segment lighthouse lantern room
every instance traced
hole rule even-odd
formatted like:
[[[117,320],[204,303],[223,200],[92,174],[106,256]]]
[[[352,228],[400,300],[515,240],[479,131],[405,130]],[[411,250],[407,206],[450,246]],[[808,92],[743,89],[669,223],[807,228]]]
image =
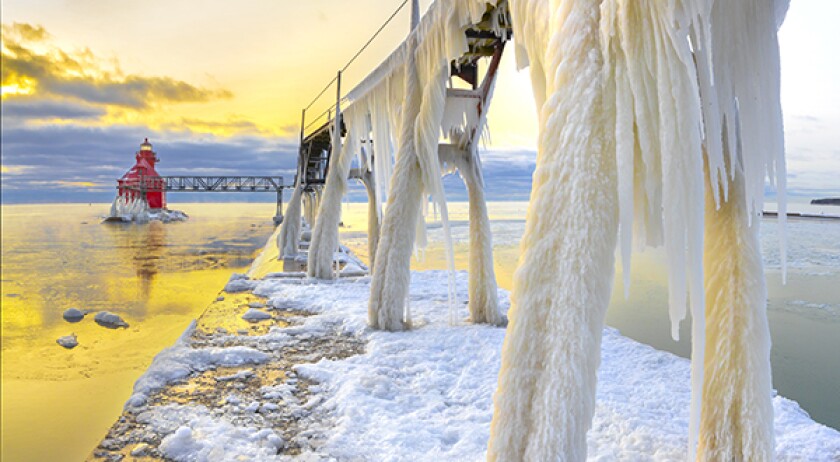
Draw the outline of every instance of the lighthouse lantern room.
[[[166,207],[164,179],[159,176],[155,169],[155,164],[159,161],[147,137],[135,155],[136,161],[135,165],[118,180],[118,194],[124,201],[129,202],[137,199],[144,200],[150,209],[162,209]]]

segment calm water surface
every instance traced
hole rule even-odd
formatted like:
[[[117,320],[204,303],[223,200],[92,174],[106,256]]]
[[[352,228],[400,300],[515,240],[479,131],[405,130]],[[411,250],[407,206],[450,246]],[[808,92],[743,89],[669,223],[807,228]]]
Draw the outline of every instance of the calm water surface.
[[[171,344],[214,298],[234,270],[243,272],[272,231],[273,204],[178,204],[175,208],[186,211],[192,219],[182,223],[131,225],[100,225],[100,215],[108,213],[108,204],[16,205],[2,207],[2,437],[2,461],[81,461],[89,454],[119,414],[136,378],[147,368],[154,355]],[[109,330],[94,324],[92,314],[80,323],[70,324],[62,319],[63,310],[72,307],[90,311],[107,310],[121,315],[130,325],[129,329]],[[68,351],[55,343],[56,338],[74,333],[78,336],[79,346]]]

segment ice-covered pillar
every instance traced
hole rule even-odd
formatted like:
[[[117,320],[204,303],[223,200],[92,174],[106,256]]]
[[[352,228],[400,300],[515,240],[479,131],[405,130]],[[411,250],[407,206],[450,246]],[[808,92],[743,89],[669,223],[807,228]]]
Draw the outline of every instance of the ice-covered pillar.
[[[477,154],[455,148],[454,146],[442,145],[440,149],[440,160],[455,164],[468,189],[470,238],[469,245],[469,276],[468,287],[470,320],[475,323],[486,323],[501,326],[505,321],[498,308],[498,292],[493,265],[492,242],[492,235],[485,197],[484,182]]]
[[[507,332],[504,343],[487,459],[493,461],[586,461],[586,433],[590,427],[595,405],[596,374],[600,361],[600,347],[605,315],[611,293],[618,222],[613,128],[608,128],[611,117],[603,110],[607,88],[602,79],[602,56],[598,36],[600,0],[578,0],[559,3],[551,8],[549,28],[552,38],[545,53],[547,98],[541,112],[537,163],[521,252],[520,266],[515,274]]]
[[[474,159],[467,168],[461,171],[468,190],[470,231],[469,254],[469,280],[468,285],[470,318],[473,323],[487,323],[495,325],[502,325],[504,321],[498,306],[498,291],[493,264],[492,243],[492,235],[485,197],[484,183],[480,167]]]
[[[372,328],[393,331],[405,330],[410,327],[410,320],[405,318],[405,308],[409,290],[410,276],[410,262],[416,231],[416,224],[420,216],[423,187],[415,140],[416,119],[420,109],[421,97],[419,81],[415,67],[416,36],[409,36],[405,77],[405,97],[402,110],[402,120],[395,166],[390,182],[388,206],[382,222],[379,242],[376,251],[369,303],[369,324]]]
[[[303,193],[302,201],[303,205],[303,216],[306,223],[310,228],[314,222],[315,213],[315,209],[314,192],[310,191],[307,191]]]
[[[334,254],[339,245],[339,226],[341,215],[341,201],[347,189],[348,176],[353,158],[359,146],[357,132],[349,129],[346,141],[340,152],[335,153],[331,158],[329,171],[318,209],[318,214],[312,234],[312,240],[308,257],[307,276],[323,279],[331,279],[335,277],[334,262]],[[355,107],[351,107],[348,111],[353,111]]]
[[[380,229],[380,219],[376,195],[376,187],[373,173],[365,169],[360,178],[366,189],[368,197],[368,236],[369,264],[371,269],[374,269],[376,249],[378,245]]]
[[[298,182],[292,194],[286,209],[284,220],[281,226],[281,230],[277,237],[277,246],[279,251],[278,258],[291,257],[297,255],[300,237],[301,223],[301,210],[302,202],[301,197],[303,189],[302,183]]]
[[[334,254],[338,247],[338,229],[341,212],[341,200],[346,190],[348,172],[354,153],[349,152],[351,143],[346,143],[342,147],[341,136],[342,113],[340,104],[341,100],[341,71],[337,76],[337,94],[331,146],[330,164],[324,188],[323,195],[318,206],[318,215],[314,224],[308,257],[307,270],[307,276],[322,279],[333,279],[335,275],[334,264]]]
[[[770,335],[766,310],[766,288],[758,235],[760,222],[756,216],[750,221],[746,204],[744,173],[736,167],[734,179],[727,174],[729,197],[717,209],[707,177],[705,243],[706,342],[702,408],[697,461],[743,460],[773,461],[774,451],[772,389],[770,359]]]
[[[342,150],[331,159],[328,176],[318,208],[318,212],[312,232],[312,236],[308,259],[307,275],[313,277],[321,279],[333,279],[335,274],[333,266],[334,254],[339,245],[339,226],[341,215],[341,201],[346,191],[347,185],[347,177],[353,157],[351,150],[353,143],[348,140]]]

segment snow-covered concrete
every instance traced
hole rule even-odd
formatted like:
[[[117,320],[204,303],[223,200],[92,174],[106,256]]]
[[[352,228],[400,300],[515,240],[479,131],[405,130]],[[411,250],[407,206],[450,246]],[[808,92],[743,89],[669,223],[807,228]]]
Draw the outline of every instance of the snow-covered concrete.
[[[281,305],[292,300],[318,313],[306,319],[304,329],[337,322],[368,341],[366,353],[339,361],[323,360],[315,364],[297,366],[298,375],[319,383],[318,389],[325,401],[309,428],[323,439],[323,445],[310,450],[317,455],[346,460],[482,460],[485,456],[504,329],[464,323],[448,325],[447,273],[433,272],[412,273],[410,303],[416,329],[398,333],[374,332],[365,328],[367,280],[345,281],[333,284],[297,285],[267,280],[259,284],[254,292],[270,298],[272,304]],[[616,329],[604,329],[595,415],[588,437],[588,460],[682,460],[686,459],[690,394],[690,362],[621,336]],[[779,396],[774,398],[777,460],[831,461],[840,458],[840,433],[815,422],[794,402]],[[459,299],[466,298],[466,273],[457,274]],[[500,305],[506,309],[510,304],[506,292],[500,290]],[[463,306],[459,314],[466,320],[467,309]]]
[[[138,381],[126,411],[94,454],[141,452],[174,460],[389,460],[468,461],[485,459],[505,329],[468,323],[467,303],[459,304],[456,325],[450,324],[447,271],[413,272],[409,304],[415,329],[397,333],[374,331],[367,326],[367,304],[370,291],[370,277],[345,277],[325,282],[273,274],[260,280],[234,274],[231,282],[242,292],[213,303],[221,310],[237,297],[245,297],[233,318],[258,305],[275,316],[248,332],[213,328],[201,319],[184,334],[177,344],[161,353]],[[687,449],[690,390],[690,362],[629,339],[610,328],[604,330],[595,413],[587,444],[588,460],[684,461]],[[813,421],[795,402],[778,396],[773,399],[777,459],[781,461],[832,461],[840,459],[840,433]],[[467,299],[467,274],[462,272],[456,278],[459,301]],[[499,305],[504,312],[510,305],[507,291],[499,290]]]

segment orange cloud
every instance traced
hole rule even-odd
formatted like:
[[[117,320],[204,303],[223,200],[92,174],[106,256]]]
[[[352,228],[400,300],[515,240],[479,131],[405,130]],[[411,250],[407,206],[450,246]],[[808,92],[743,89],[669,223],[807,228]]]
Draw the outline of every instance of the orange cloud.
[[[89,49],[68,52],[52,44],[48,33],[43,27],[19,23],[2,26],[3,35],[2,52],[2,87],[4,99],[11,95],[36,95],[78,100],[85,103],[106,106],[114,106],[142,110],[159,107],[164,104],[183,103],[200,103],[233,97],[232,93],[224,89],[207,89],[169,77],[133,75],[123,75],[117,63],[100,59]]]

